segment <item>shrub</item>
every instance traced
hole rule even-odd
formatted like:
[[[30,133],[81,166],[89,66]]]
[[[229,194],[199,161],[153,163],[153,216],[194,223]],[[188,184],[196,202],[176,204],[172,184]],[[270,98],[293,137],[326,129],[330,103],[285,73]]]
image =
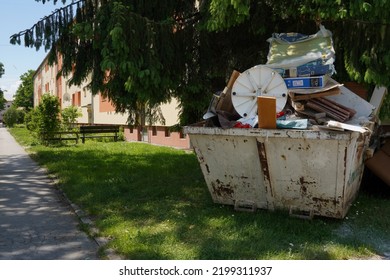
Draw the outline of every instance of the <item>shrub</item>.
[[[49,94],[45,94],[42,96],[42,100],[38,107],[39,113],[38,138],[45,143],[45,139],[53,137],[55,132],[59,131],[60,125],[60,107],[58,98]]]
[[[24,121],[25,124],[27,129],[32,132],[37,132],[38,128],[39,116],[39,111],[37,107],[28,112],[25,116]]]
[[[12,127],[16,124],[20,124],[23,123],[24,118],[25,114],[25,111],[21,109],[17,109],[17,108],[11,106],[4,114],[4,122],[7,126]]]
[[[55,132],[59,130],[61,122],[59,117],[60,115],[60,107],[58,98],[49,94],[44,94],[42,97],[41,103],[35,108],[28,113],[25,118],[26,127],[31,131],[33,131],[42,143],[47,144],[46,139],[53,137]]]

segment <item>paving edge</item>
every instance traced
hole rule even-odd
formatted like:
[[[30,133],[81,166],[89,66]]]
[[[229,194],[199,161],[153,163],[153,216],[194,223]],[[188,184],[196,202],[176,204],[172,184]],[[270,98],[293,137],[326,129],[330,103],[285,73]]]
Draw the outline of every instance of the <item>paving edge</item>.
[[[46,173],[49,179],[53,182],[53,186],[61,197],[63,201],[67,204],[76,215],[80,222],[80,224],[87,226],[90,232],[87,236],[90,238],[97,244],[99,248],[104,248],[105,244],[106,246],[111,239],[105,237],[99,236],[100,231],[98,229],[95,225],[91,218],[76,204],[72,202],[62,190],[58,179],[55,175],[49,173],[45,167],[40,166]],[[104,250],[105,257],[109,260],[122,260],[121,256],[115,252],[115,250],[111,248],[105,249]]]

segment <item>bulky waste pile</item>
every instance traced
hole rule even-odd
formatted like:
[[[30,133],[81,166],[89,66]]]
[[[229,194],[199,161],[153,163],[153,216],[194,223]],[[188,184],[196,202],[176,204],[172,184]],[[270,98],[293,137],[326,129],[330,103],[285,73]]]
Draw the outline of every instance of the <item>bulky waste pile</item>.
[[[257,209],[288,209],[289,213],[299,217],[310,218],[316,215],[337,218],[345,217],[359,189],[364,168],[364,162],[371,152],[371,141],[376,125],[376,115],[382,102],[373,102],[374,95],[382,100],[387,89],[383,87],[376,87],[369,103],[332,78],[335,73],[334,61],[335,57],[331,32],[321,25],[319,31],[311,36],[297,33],[287,33],[273,34],[269,41],[269,51],[266,64],[257,65],[240,73],[234,70],[224,90],[214,94],[202,122],[186,127],[184,131],[190,136],[191,143],[197,156],[210,193],[214,202],[233,206],[236,210],[253,212]],[[384,175],[389,173],[383,160],[388,151],[383,149],[379,159],[373,158],[372,165],[384,167],[380,170]]]
[[[336,130],[350,130],[362,132],[366,131],[365,126],[370,119],[373,108],[370,104],[344,87],[332,78],[335,73],[334,61],[335,57],[331,32],[321,25],[319,30],[316,34],[308,35],[297,33],[282,33],[274,34],[268,40],[270,46],[266,64],[255,66],[241,73],[234,70],[228,83],[224,90],[213,95],[208,109],[204,117],[206,127],[239,128],[291,129]]]

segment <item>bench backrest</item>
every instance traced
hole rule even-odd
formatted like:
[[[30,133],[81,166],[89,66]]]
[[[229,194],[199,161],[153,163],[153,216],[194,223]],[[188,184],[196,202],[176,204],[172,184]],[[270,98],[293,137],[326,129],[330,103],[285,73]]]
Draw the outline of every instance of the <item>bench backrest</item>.
[[[96,133],[113,132],[119,132],[119,126],[100,125],[99,125],[97,126],[81,126],[80,128],[80,132],[83,133]]]

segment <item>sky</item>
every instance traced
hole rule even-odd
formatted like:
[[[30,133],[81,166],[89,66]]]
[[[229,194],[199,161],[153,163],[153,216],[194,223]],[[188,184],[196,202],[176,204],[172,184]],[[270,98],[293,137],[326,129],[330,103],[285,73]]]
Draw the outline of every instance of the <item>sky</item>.
[[[20,84],[20,76],[31,70],[36,70],[48,53],[42,48],[37,52],[35,48],[29,48],[24,46],[23,39],[20,45],[14,45],[10,44],[10,36],[21,31],[31,28],[35,23],[45,16],[50,14],[57,9],[64,6],[60,0],[55,6],[52,1],[43,4],[34,0],[0,0],[0,61],[4,66],[5,73],[0,79],[0,88],[4,93],[5,99],[12,100],[13,96]]]

